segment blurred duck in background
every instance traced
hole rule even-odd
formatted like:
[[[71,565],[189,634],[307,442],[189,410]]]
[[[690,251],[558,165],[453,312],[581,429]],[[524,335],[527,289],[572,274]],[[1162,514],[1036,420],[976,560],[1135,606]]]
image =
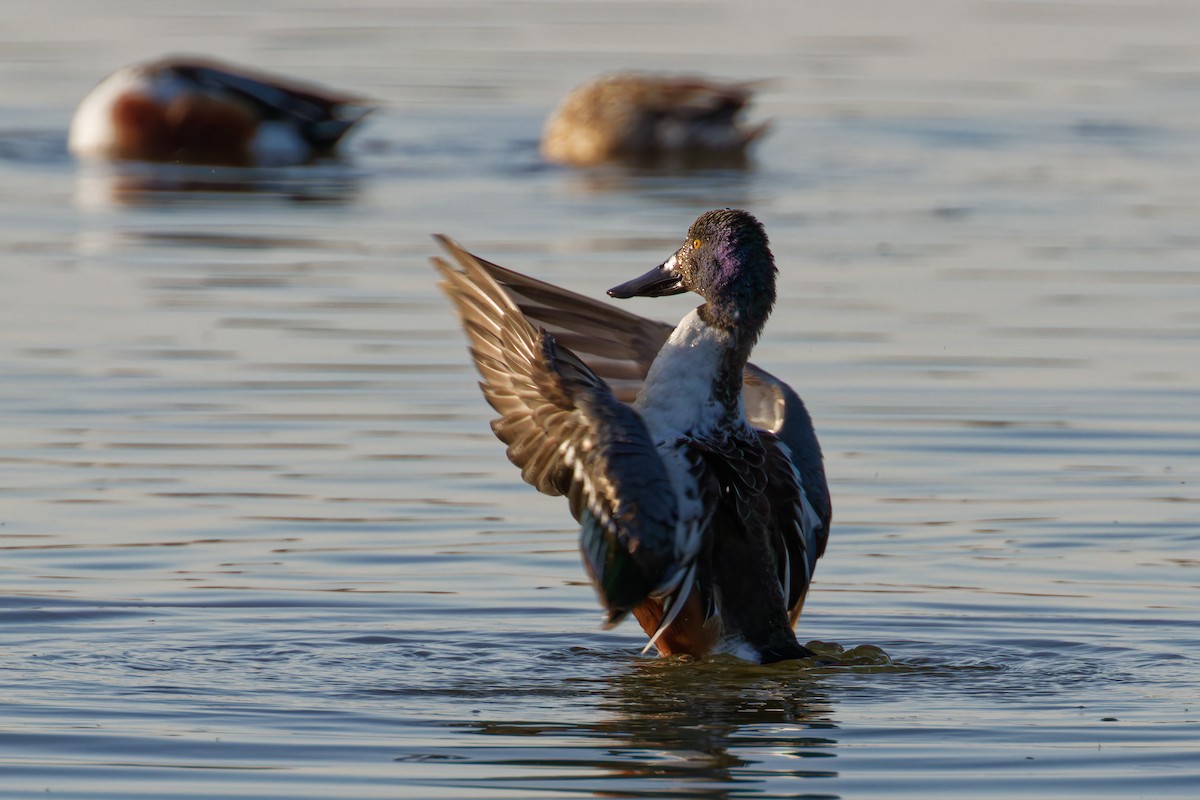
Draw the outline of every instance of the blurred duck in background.
[[[207,59],[168,57],[156,61],[124,67],[103,80],[81,102],[71,123],[68,145],[74,155],[85,158],[240,167],[277,167],[301,164],[332,155],[341,138],[374,108],[365,99],[242,69]]]
[[[744,166],[747,147],[767,130],[767,123],[745,126],[738,120],[759,84],[748,82],[719,82],[695,76],[669,76],[635,73],[618,73],[600,77],[573,90],[547,120],[541,142],[541,154],[549,161],[577,167],[613,161],[642,166]]]

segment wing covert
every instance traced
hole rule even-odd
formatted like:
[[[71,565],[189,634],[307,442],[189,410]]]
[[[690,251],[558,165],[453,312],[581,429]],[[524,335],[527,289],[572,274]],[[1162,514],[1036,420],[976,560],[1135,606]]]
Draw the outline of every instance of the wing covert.
[[[823,555],[826,546],[832,513],[830,495],[824,468],[822,452],[809,414],[801,398],[788,384],[753,364],[748,364],[744,372],[743,396],[748,418],[752,426],[774,434],[787,448],[789,459],[799,474],[800,482],[807,499],[820,521],[821,529],[816,541],[816,557]]]
[[[782,439],[768,432],[760,432],[759,437],[766,450],[765,472],[768,477],[767,496],[770,502],[776,567],[792,625],[800,615],[819,558],[823,553],[828,537],[827,522],[814,507],[793,454]]]

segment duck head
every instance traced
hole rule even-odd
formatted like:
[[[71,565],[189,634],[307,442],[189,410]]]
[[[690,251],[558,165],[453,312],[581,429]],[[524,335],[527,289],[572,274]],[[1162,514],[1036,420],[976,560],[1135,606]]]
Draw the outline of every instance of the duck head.
[[[766,233],[761,223],[745,210],[723,209],[703,213],[690,227],[684,244],[666,261],[642,275],[608,290],[610,297],[619,298],[668,296],[693,291],[707,300],[699,312],[707,323],[725,328],[752,331],[756,338],[774,303],[776,269]]]

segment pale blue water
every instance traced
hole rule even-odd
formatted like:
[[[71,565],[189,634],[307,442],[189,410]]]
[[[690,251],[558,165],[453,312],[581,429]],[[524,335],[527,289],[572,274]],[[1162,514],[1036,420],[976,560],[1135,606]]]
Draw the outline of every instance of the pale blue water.
[[[61,2],[40,5],[6,28],[0,81],[0,796],[96,798],[958,797],[1196,797],[1200,786],[1200,338],[1200,11],[1183,2],[1102,5],[1005,2],[828,3],[474,4],[243,5]],[[644,638],[630,625],[603,633],[564,504],[525,487],[492,436],[459,330],[426,262],[441,231],[497,262],[594,295],[667,256],[699,211],[744,205],[765,221],[782,269],[781,301],[754,358],[804,394],[822,437],[835,505],[834,533],[801,622],[801,639],[882,647],[892,664],[816,670],[660,661],[637,655]],[[83,169],[65,155],[65,128],[75,101],[107,71],[133,59],[173,51],[207,52],[367,93],[386,105],[351,143],[349,163],[253,176]],[[755,112],[776,121],[750,172],[572,172],[543,166],[535,150],[541,121],[565,90],[599,70],[627,66],[770,78]],[[693,300],[634,301],[637,313],[677,320]]]

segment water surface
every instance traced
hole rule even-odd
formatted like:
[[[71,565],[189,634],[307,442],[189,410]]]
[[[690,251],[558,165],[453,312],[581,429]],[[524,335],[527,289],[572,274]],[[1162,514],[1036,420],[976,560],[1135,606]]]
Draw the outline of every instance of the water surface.
[[[0,769],[6,797],[438,798],[615,797],[1194,797],[1200,781],[1200,361],[1200,43],[1200,13],[1187,3],[912,2],[901,18],[888,3],[626,3],[362,3],[335,11],[283,3],[217,3],[186,12],[156,3],[59,1],[28,9],[0,57],[0,424]],[[793,384],[808,401],[824,445],[835,508],[834,533],[801,622],[801,639],[881,648],[891,660],[820,669],[649,659],[632,624],[604,633],[564,504],[523,486],[492,435],[456,323],[427,263],[439,231],[500,263],[594,295],[666,257],[698,212],[723,205],[748,207],[766,223],[781,269],[780,303],[754,359]],[[360,91],[383,102],[340,164],[254,175],[82,167],[65,155],[65,128],[75,101],[107,71],[135,58],[178,50],[214,54]],[[775,121],[750,170],[667,173],[551,169],[535,153],[540,122],[564,91],[595,72],[627,66],[770,78],[756,110]],[[695,302],[686,297],[629,303],[637,313],[677,320]]]

